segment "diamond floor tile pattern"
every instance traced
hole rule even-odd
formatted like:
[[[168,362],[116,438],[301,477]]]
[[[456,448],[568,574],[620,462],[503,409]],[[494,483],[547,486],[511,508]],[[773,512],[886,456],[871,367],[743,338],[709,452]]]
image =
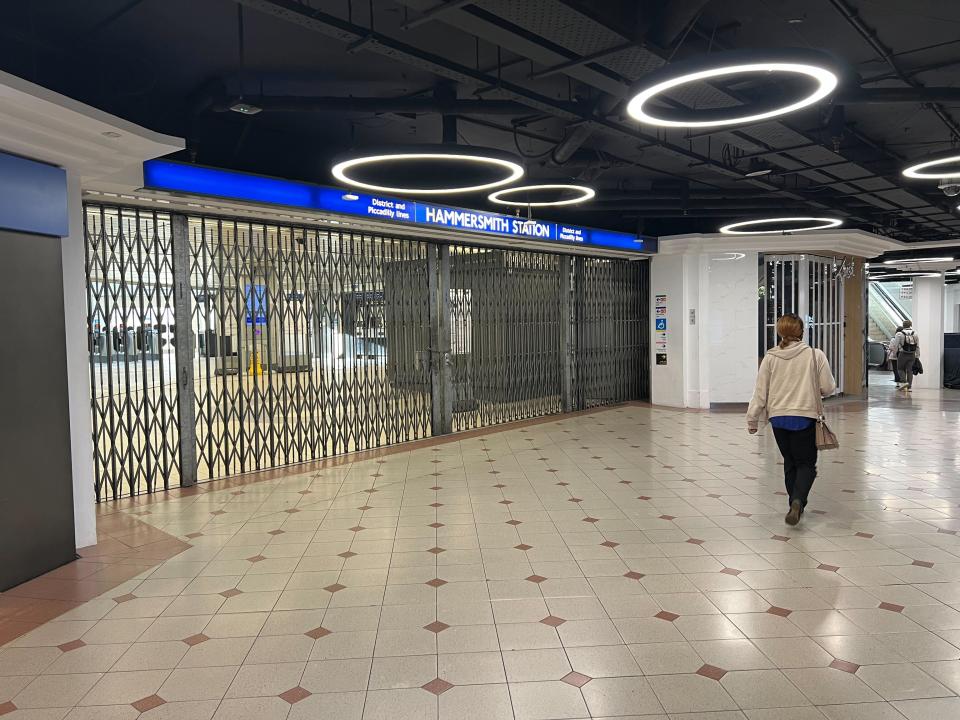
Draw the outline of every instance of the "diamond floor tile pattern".
[[[787,527],[779,459],[769,430],[750,438],[739,414],[682,412],[635,405],[558,418],[366,457],[347,457],[306,473],[295,468],[266,477],[205,484],[193,492],[98,508],[103,526],[147,528],[157,542],[179,542],[178,554],[158,552],[120,580],[16,631],[9,629],[42,598],[41,582],[0,595],[0,714],[6,717],[185,717],[307,717],[325,712],[355,718],[468,717],[482,707],[498,718],[682,717],[686,720],[867,720],[945,720],[960,704],[960,460],[956,452],[960,399],[924,390],[902,399],[877,386],[868,400],[832,405],[829,416],[844,446],[823,456],[810,505],[799,526]],[[922,447],[906,468],[900,461],[904,447]],[[84,557],[89,573],[113,566]]]

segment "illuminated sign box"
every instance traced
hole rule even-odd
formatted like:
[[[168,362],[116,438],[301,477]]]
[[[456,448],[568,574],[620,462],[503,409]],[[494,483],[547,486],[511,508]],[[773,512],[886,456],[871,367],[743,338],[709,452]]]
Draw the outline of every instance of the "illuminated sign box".
[[[260,176],[233,171],[159,160],[144,162],[144,184],[146,188],[298,208],[407,224],[411,224],[504,237],[636,252],[654,252],[653,241],[632,234],[528,219],[484,211],[450,207],[383,196],[376,196],[301,182]]]

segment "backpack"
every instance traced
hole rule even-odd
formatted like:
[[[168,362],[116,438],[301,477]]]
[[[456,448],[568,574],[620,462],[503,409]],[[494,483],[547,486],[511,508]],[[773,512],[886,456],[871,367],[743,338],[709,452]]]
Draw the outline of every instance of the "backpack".
[[[903,338],[900,349],[901,352],[911,353],[915,353],[917,348],[917,337],[915,331],[911,330],[904,330],[902,334]]]

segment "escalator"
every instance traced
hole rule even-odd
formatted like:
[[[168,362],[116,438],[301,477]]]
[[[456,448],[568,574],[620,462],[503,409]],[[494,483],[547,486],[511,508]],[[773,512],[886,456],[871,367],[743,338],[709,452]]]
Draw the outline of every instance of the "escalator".
[[[904,321],[911,319],[910,309],[889,290],[884,283],[870,281],[868,289],[868,365],[872,367],[879,367],[885,365],[887,344]]]

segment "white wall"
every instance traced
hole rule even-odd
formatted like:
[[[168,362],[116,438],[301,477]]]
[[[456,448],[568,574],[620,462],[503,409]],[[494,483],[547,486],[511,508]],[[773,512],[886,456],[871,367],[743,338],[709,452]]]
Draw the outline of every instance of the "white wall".
[[[956,333],[960,332],[960,284],[951,284],[944,287],[944,333]]]
[[[80,181],[74,173],[68,173],[69,236],[62,239],[62,253],[69,416],[70,425],[76,548],[92,545],[97,543],[93,468],[92,426],[90,402],[89,355],[87,339],[86,292],[83,222]]]
[[[710,315],[703,320],[709,320],[709,397],[711,403],[748,403],[752,395],[757,373],[758,321],[758,252],[746,253],[721,253],[708,256],[709,296],[705,311]]]
[[[923,365],[924,373],[914,378],[914,388],[941,389],[943,377],[942,361],[943,357],[944,307],[944,283],[942,277],[914,278],[913,325],[919,335],[920,347],[919,354]]]

